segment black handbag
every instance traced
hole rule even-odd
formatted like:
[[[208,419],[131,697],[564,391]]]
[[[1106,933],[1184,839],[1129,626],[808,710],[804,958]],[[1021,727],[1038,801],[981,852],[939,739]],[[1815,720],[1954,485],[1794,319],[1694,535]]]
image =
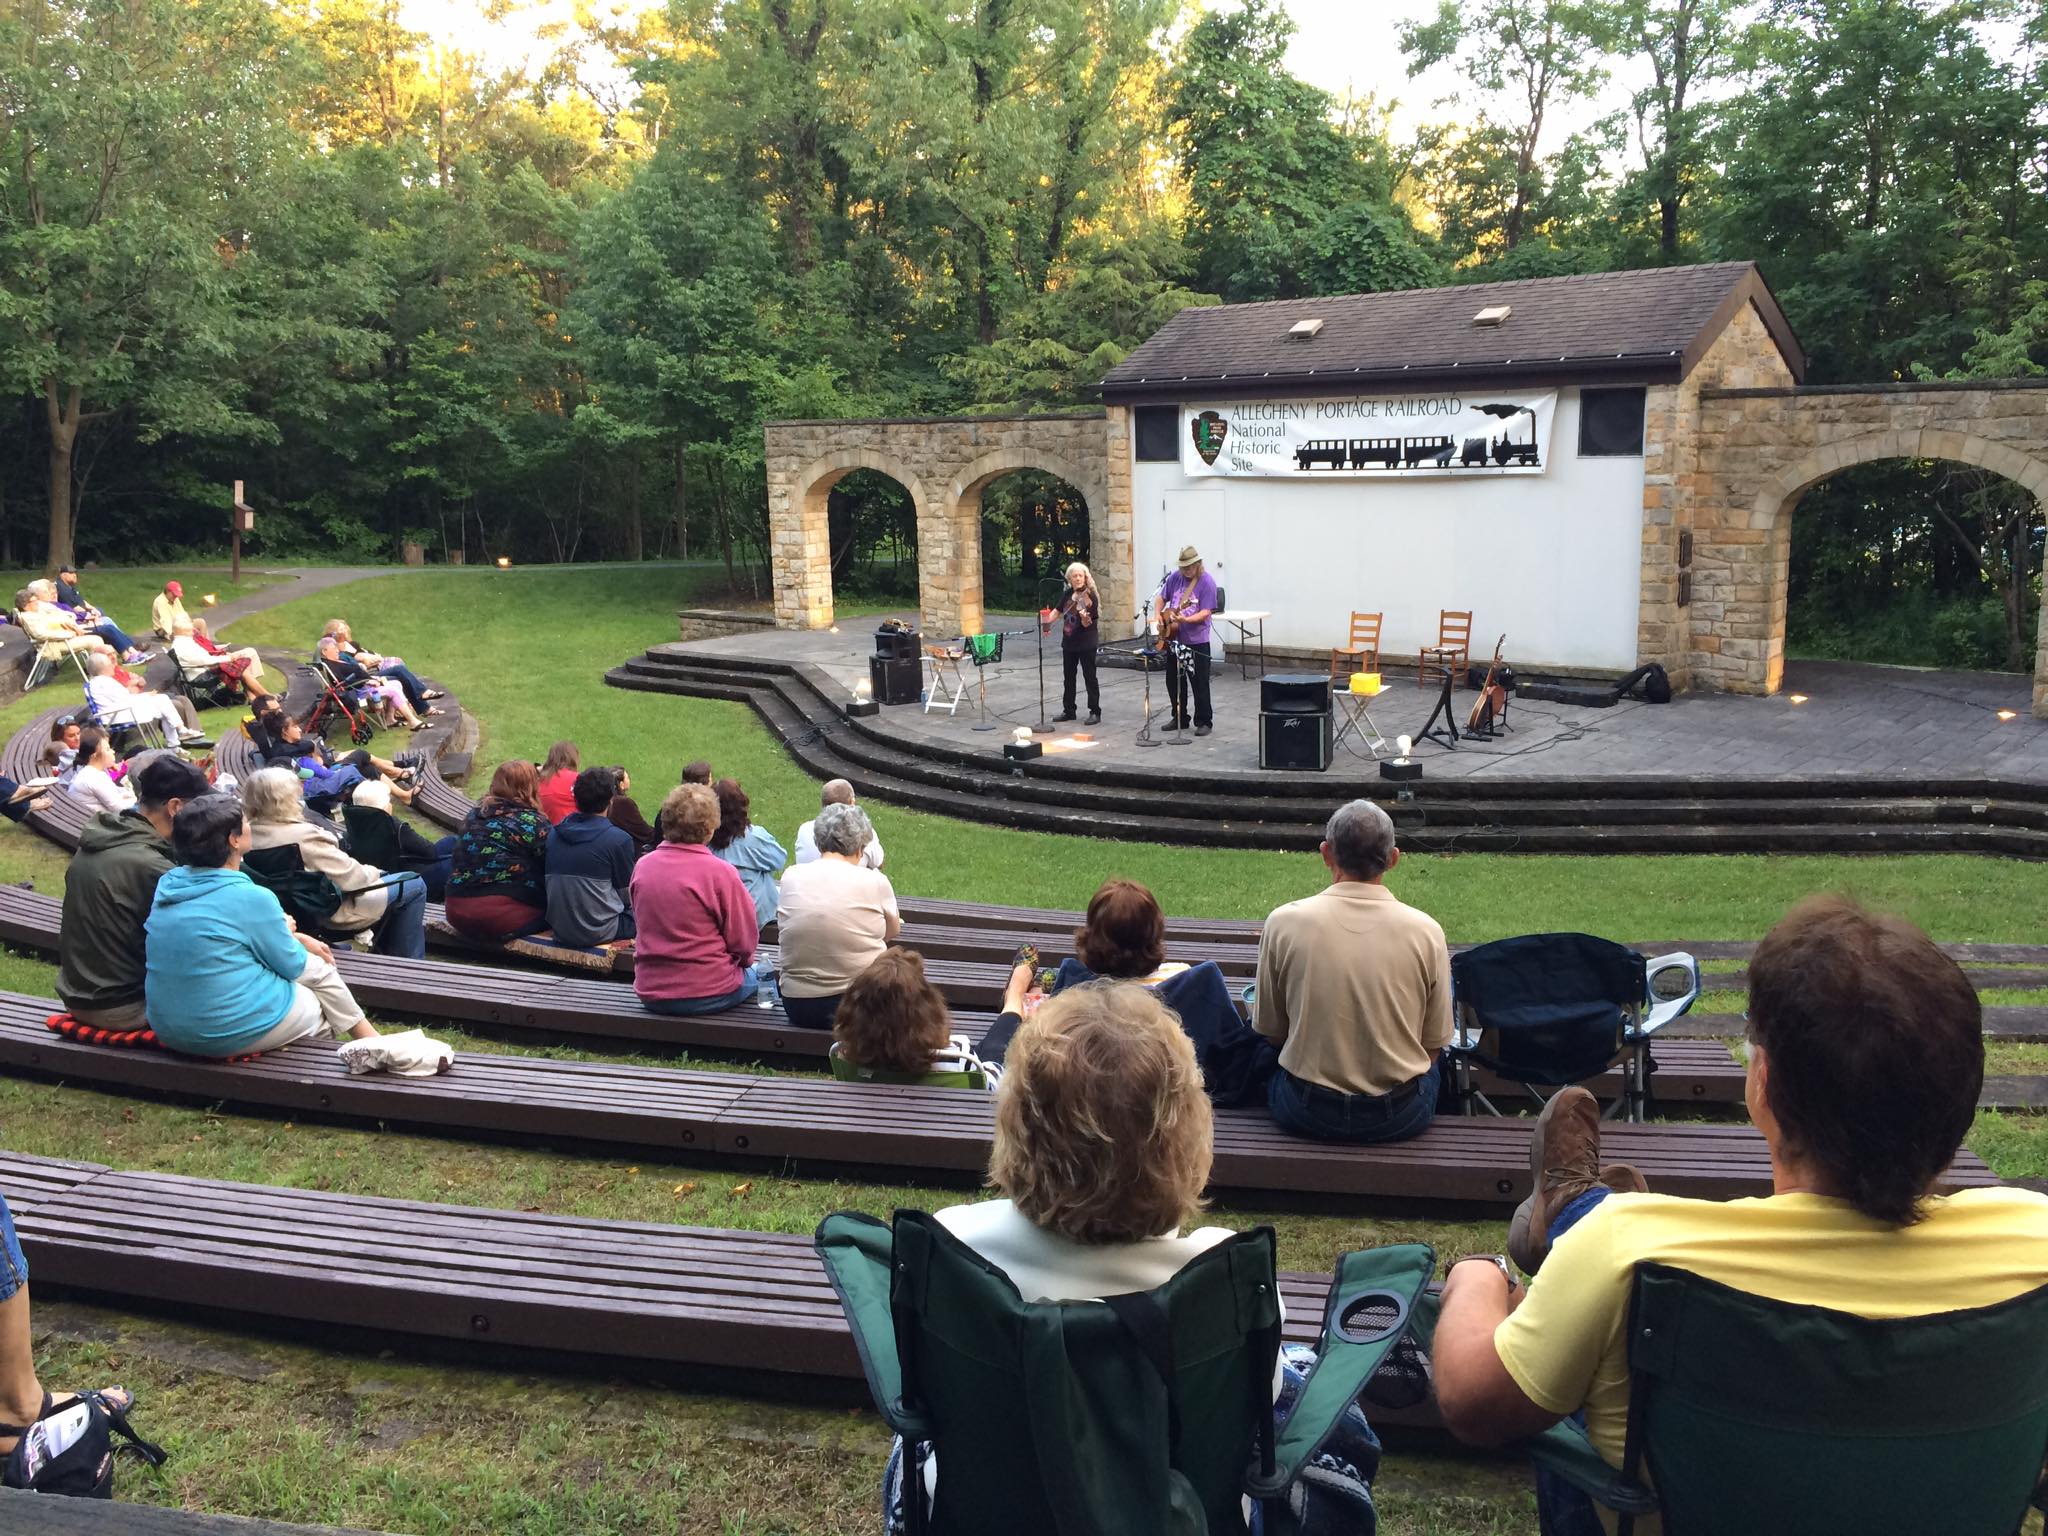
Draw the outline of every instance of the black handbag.
[[[130,1405],[117,1404],[98,1391],[89,1391],[58,1407],[46,1392],[41,1413],[27,1426],[0,1426],[0,1434],[19,1435],[18,1443],[0,1467],[0,1486],[63,1496],[112,1499],[115,1456],[124,1451],[137,1456],[152,1467],[162,1465],[168,1457],[164,1449],[135,1435],[126,1418]]]

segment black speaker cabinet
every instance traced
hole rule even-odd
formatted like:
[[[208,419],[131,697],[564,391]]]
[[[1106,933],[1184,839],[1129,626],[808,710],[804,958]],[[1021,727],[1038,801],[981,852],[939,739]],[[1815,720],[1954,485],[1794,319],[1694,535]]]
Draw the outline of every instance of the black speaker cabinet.
[[[917,657],[895,658],[877,655],[870,658],[870,678],[873,696],[880,703],[894,705],[918,703],[921,689],[921,667]]]
[[[1332,756],[1332,717],[1327,713],[1261,712],[1259,732],[1259,767],[1268,770],[1328,771]]]
[[[1280,714],[1328,714],[1331,709],[1330,680],[1326,673],[1276,673],[1263,676],[1261,682],[1261,712]]]
[[[876,657],[897,660],[915,660],[919,653],[920,634],[914,630],[899,630],[881,628],[876,631],[874,653]]]

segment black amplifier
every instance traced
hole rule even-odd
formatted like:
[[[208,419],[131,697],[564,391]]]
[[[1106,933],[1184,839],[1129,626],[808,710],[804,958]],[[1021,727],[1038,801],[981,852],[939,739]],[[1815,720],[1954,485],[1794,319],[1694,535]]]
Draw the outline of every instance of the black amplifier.
[[[921,690],[921,664],[914,655],[906,658],[877,655],[870,658],[870,679],[873,697],[883,705],[918,704]]]
[[[918,658],[920,646],[920,633],[915,630],[885,627],[876,630],[874,652],[876,658],[914,661]]]
[[[1332,757],[1331,716],[1327,713],[1285,713],[1261,712],[1259,726],[1259,767],[1268,770],[1328,771]]]
[[[1261,682],[1261,713],[1290,714],[1328,714],[1331,709],[1330,680],[1325,673],[1280,673],[1263,675]]]

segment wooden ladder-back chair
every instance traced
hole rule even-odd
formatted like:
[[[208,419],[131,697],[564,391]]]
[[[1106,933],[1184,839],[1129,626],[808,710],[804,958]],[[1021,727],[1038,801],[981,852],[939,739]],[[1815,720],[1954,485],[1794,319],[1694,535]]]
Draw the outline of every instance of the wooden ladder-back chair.
[[[1364,613],[1353,611],[1350,617],[1348,645],[1331,650],[1330,677],[1334,686],[1348,659],[1352,663],[1351,671],[1378,672],[1381,631],[1383,616],[1380,612]]]
[[[1458,670],[1469,666],[1472,611],[1440,610],[1439,636],[1435,645],[1421,647],[1418,654],[1417,688],[1427,687],[1432,671],[1441,668],[1451,668],[1454,681]]]

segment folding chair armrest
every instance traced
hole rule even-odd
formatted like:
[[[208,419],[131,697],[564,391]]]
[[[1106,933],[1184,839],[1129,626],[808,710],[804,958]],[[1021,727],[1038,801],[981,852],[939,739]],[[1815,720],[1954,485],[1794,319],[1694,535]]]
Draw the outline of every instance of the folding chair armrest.
[[[1633,1482],[1608,1465],[1591,1444],[1583,1429],[1565,1420],[1527,1442],[1526,1448],[1533,1462],[1575,1486],[1608,1509],[1632,1515],[1653,1515],[1661,1509],[1657,1496],[1643,1485]]]
[[[1246,1490],[1255,1497],[1275,1497],[1289,1486],[1337,1427],[1340,1418],[1409,1327],[1435,1268],[1435,1251],[1425,1244],[1398,1244],[1340,1255],[1328,1297],[1316,1362],[1304,1382],[1288,1420],[1276,1437],[1273,1474],[1262,1476],[1255,1461],[1246,1478]],[[1376,1297],[1395,1303],[1392,1320],[1368,1335],[1346,1327],[1343,1319],[1358,1302]]]
[[[904,1383],[891,1300],[894,1235],[889,1225],[859,1212],[838,1212],[828,1215],[815,1230],[814,1246],[845,1313],[874,1403],[884,1420],[909,1443],[932,1438],[936,1426],[902,1399]]]
[[[410,871],[398,871],[387,874],[383,879],[360,888],[346,889],[337,888],[344,899],[351,899],[371,892],[394,888],[409,878],[419,878]]]
[[[1646,969],[1646,983],[1654,998],[1654,978],[1665,971],[1680,971],[1688,978],[1688,988],[1681,997],[1654,1003],[1646,1017],[1634,1032],[1635,1038],[1648,1038],[1666,1025],[1688,1012],[1700,995],[1701,983],[1698,962],[1691,954],[1680,952],[1649,959]]]

